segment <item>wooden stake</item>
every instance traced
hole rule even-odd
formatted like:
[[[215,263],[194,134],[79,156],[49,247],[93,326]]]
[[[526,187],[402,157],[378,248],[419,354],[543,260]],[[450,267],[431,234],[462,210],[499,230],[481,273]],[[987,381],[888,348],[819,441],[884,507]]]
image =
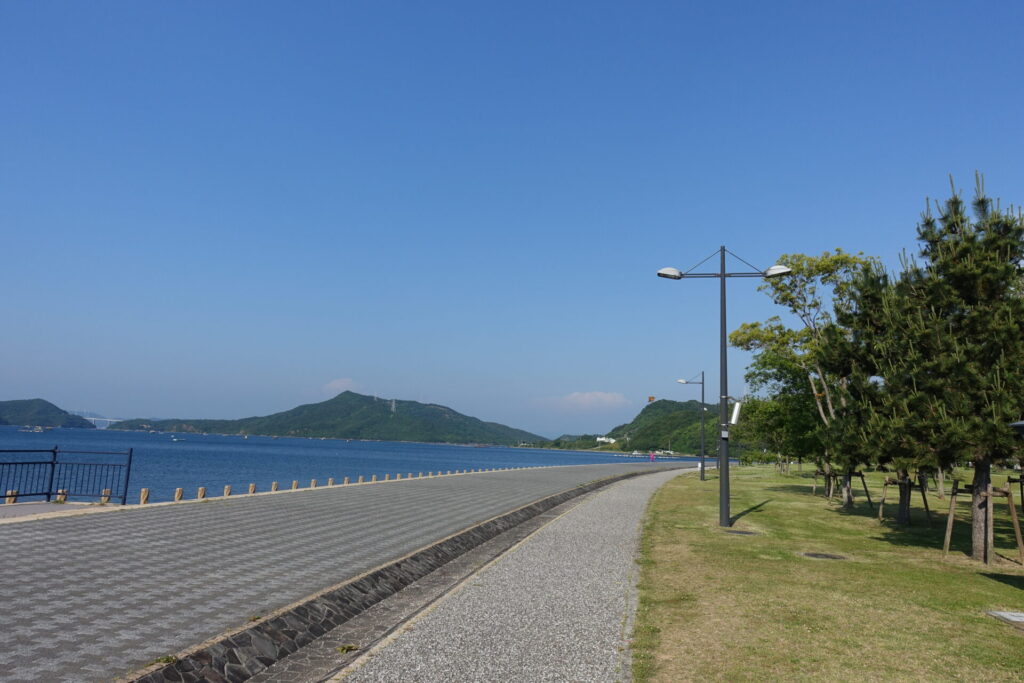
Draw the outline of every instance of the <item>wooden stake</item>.
[[[175,488],[174,498],[172,499],[176,502],[183,500],[183,488]]]
[[[291,488],[294,490],[298,489],[298,482],[297,480],[293,480]]]
[[[228,498],[231,494],[232,489],[231,485],[225,485],[223,491],[223,496]]]
[[[346,486],[350,484],[350,481],[348,476],[347,476],[343,478],[343,481],[342,485],[344,485]]]
[[[335,481],[333,477],[329,478],[328,477],[327,485],[328,487],[332,487],[335,485]]]
[[[311,479],[310,486],[310,488],[317,488],[318,481],[316,480],[318,479]]]
[[[867,498],[870,506],[874,509],[874,505],[871,499],[870,495],[863,472],[862,471],[859,475]]]
[[[256,491],[256,487],[255,483],[249,483],[248,487],[248,491],[249,495],[253,495]]]
[[[952,491],[950,497],[949,513],[947,519],[947,525],[943,549],[943,557],[948,555],[953,525],[955,517],[955,508],[956,500],[959,489],[959,481],[954,479]]]
[[[57,502],[62,503],[66,502],[68,495],[68,489],[58,489],[56,498]]]
[[[879,504],[878,513],[878,521],[881,522],[883,518],[884,505],[886,500],[887,492],[888,488],[890,484],[890,479],[887,477],[884,482],[882,496]]]
[[[17,502],[18,491],[14,489],[7,489],[5,495],[5,504],[13,504]]]
[[[108,504],[111,496],[111,489],[107,488],[102,490],[102,494],[100,498],[100,504]]]
[[[271,485],[271,492],[275,492],[279,490],[279,484],[277,481],[273,481]]]
[[[206,497],[206,486],[202,486],[198,488],[197,493],[197,499],[205,499]]]
[[[142,488],[140,491],[140,505],[148,504],[149,500],[150,490],[147,488]]]
[[[1017,543],[1020,560],[1022,565],[1024,565],[1024,543],[1014,501],[1013,499],[1011,486],[1008,484],[1004,490],[1008,500],[1009,509]]]

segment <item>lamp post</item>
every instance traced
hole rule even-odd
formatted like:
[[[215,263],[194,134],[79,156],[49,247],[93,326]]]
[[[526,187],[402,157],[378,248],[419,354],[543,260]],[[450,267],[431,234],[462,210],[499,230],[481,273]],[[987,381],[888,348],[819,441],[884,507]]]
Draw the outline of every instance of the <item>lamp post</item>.
[[[701,388],[700,421],[700,480],[705,482],[705,415],[706,409],[705,404],[704,375],[704,371],[701,371],[701,378],[699,382],[682,379],[676,381],[681,384],[699,384]]]
[[[752,272],[726,272],[726,248],[722,245],[718,251],[720,258],[720,268],[718,273],[693,273],[692,268],[686,272],[670,267],[661,269],[656,273],[659,277],[677,280],[688,278],[720,278],[720,380],[719,461],[718,465],[720,486],[719,523],[722,528],[732,526],[729,499],[730,494],[728,460],[729,432],[727,374],[727,329],[726,306],[726,279],[732,277],[751,277],[772,278],[790,273],[791,269],[785,266],[776,264],[762,271],[740,258],[735,257],[756,270]],[[693,268],[699,267],[715,254],[713,254]]]

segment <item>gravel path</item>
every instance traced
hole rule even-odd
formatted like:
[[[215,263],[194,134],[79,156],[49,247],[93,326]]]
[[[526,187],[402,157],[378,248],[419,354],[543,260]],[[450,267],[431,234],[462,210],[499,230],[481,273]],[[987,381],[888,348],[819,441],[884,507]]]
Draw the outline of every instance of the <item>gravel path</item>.
[[[651,494],[680,472],[661,472],[628,480],[596,493],[471,578],[428,611],[334,679],[354,683],[385,681],[579,681],[583,682],[630,681],[628,638],[636,603],[637,567],[635,561],[642,517]]]

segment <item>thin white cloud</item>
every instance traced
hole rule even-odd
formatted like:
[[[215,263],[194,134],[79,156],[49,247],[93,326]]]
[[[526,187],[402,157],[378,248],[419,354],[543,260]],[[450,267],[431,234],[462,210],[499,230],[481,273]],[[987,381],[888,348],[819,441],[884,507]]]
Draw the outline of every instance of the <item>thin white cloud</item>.
[[[612,392],[590,391],[592,392],[573,392],[563,396],[544,399],[544,403],[551,407],[565,412],[578,413],[603,412],[618,409],[629,405],[629,401],[622,393]]]
[[[334,395],[350,390],[355,390],[358,386],[356,382],[351,378],[336,378],[323,386],[322,390],[325,394]]]

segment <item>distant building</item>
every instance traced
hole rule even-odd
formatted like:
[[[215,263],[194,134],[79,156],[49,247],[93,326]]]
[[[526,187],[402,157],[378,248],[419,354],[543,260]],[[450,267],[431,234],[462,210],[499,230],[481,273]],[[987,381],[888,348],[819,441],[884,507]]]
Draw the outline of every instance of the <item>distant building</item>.
[[[616,439],[608,437],[597,437],[596,441],[599,443],[614,444],[616,441]]]

